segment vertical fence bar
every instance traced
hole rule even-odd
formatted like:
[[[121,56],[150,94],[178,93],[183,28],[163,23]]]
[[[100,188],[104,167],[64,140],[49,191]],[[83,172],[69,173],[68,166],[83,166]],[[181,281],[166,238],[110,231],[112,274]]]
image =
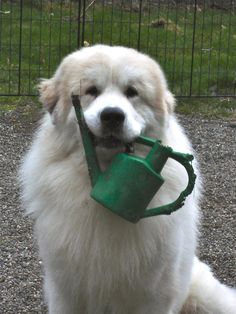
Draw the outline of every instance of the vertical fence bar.
[[[20,23],[19,42],[19,49],[18,70],[18,93],[16,94],[20,95],[21,87],[21,67],[22,51],[22,32],[23,16],[23,0],[20,0]]]
[[[174,33],[174,37],[173,54],[173,59],[172,74],[171,83],[173,89],[175,86],[175,82],[176,66],[176,52],[177,46],[176,48],[177,36],[178,19],[179,9],[177,5],[176,4],[175,11],[175,17],[174,22],[176,26],[175,29]],[[183,84],[183,79],[181,84],[182,86]],[[178,69],[177,70],[178,72]]]
[[[142,14],[142,0],[140,0],[139,7],[139,24],[138,33],[138,37],[137,50],[140,51],[141,39],[141,30]]]
[[[159,31],[160,30],[156,31],[155,42],[156,42],[155,47],[155,55],[157,59],[158,60],[159,60],[160,50],[161,49],[163,49],[162,44],[160,48],[159,43]],[[158,22],[160,20],[160,16],[161,8],[160,1],[158,1],[158,14],[157,18]]]
[[[47,74],[49,78],[51,74],[51,62],[52,46],[52,19],[53,5],[52,0],[50,2],[50,8],[49,25],[49,30],[48,47],[48,69]]]
[[[132,23],[132,0],[131,1],[129,7],[129,23],[128,30],[129,28],[128,35],[128,39],[129,37],[128,43],[130,47],[131,45],[131,29],[132,25],[131,27]]]
[[[9,45],[10,43],[9,52],[9,75],[8,88],[8,92],[9,96],[11,94],[12,76],[12,70],[11,66],[12,64],[12,60],[14,57],[12,55],[13,50],[14,52],[14,48],[12,48],[12,40],[13,28],[12,26],[13,22],[13,18],[11,13],[10,20],[10,34],[9,38],[10,40]],[[11,0],[10,8],[10,12],[14,11],[13,10],[13,5]],[[0,39],[0,44],[1,42],[1,37]],[[13,68],[13,72],[14,74],[14,70]]]
[[[85,46],[84,45],[85,35],[85,25],[86,9],[86,0],[83,1],[83,6],[82,21],[82,30],[81,43],[81,47]]]
[[[80,48],[80,41],[81,25],[80,21],[81,17],[81,0],[79,0],[78,3],[78,11],[77,15],[78,13],[77,24],[77,48]]]
[[[113,25],[114,11],[114,5],[113,0],[112,0],[111,5],[112,6],[111,11],[111,15],[110,26],[111,24],[110,33],[110,45],[112,45],[113,31]]]
[[[38,61],[39,59],[38,64],[38,77],[41,77],[41,71],[42,65],[41,67],[42,52],[43,48],[42,50],[42,29],[43,13],[43,5],[42,0],[41,0],[39,5],[40,9],[39,27],[39,31],[38,46]]]
[[[194,59],[195,49],[195,37],[196,25],[196,21],[197,5],[197,0],[195,0],[194,3],[194,15],[193,28],[192,45],[191,63],[190,78],[189,96],[192,96],[192,90],[193,74]]]
[[[221,55],[222,49],[221,49],[223,45],[222,44],[222,30],[224,25],[223,24],[223,10],[221,10],[220,19],[220,29],[218,45],[218,59],[217,66],[216,83],[216,93],[219,94],[220,94],[219,90],[220,86],[220,80],[221,70],[220,72],[221,64]],[[224,48],[223,49],[224,51]]]
[[[101,43],[103,43],[104,35],[104,18],[105,12],[104,14],[105,5],[105,1],[103,0],[102,3],[102,11],[101,24],[100,22],[101,28],[101,33],[100,35]],[[106,20],[105,23],[106,25]]]
[[[70,5],[69,18],[69,30],[68,35],[69,39],[68,41],[69,43],[67,48],[68,48],[70,52],[72,49],[72,1],[70,1]]]
[[[31,67],[31,62],[32,46],[32,27],[33,11],[33,1],[31,0],[30,5],[30,19],[29,23],[30,27],[29,36],[29,51],[28,49],[29,54],[28,69],[28,94],[30,94],[31,90],[31,78],[32,74]]]
[[[63,3],[61,0],[60,5],[60,17],[59,30],[58,45],[59,54],[58,55],[58,63],[60,62],[62,55],[62,26],[63,12],[62,14],[63,8]]]
[[[3,17],[1,16],[3,16],[0,12],[0,59],[2,54],[3,38],[2,32],[3,26],[2,28],[3,24]],[[2,1],[0,1],[0,10],[2,13]]]
[[[150,2],[147,2],[148,10],[148,19],[147,34],[146,49],[147,53],[150,53],[150,27],[151,23],[150,16],[151,15]]]
[[[231,27],[232,25],[231,18],[233,14],[233,4],[232,7],[232,13],[230,12],[229,16],[228,29],[228,33],[227,46],[226,50],[227,54],[226,70],[226,78],[227,86],[228,86],[226,94],[228,94],[232,93],[229,88],[230,83],[229,78],[229,59],[230,55],[231,37]],[[234,88],[235,90],[236,82],[236,72],[235,74],[235,79]],[[235,92],[234,93],[235,95]]]
[[[92,43],[93,45],[95,41],[94,37],[95,39],[95,28],[96,24],[95,17],[95,6],[93,3],[92,10],[92,18],[93,16],[92,21]]]
[[[185,68],[185,60],[186,46],[186,42],[187,24],[187,1],[185,0],[185,4],[184,21],[184,29],[183,38],[182,55],[181,69],[181,73],[182,83],[180,89],[180,94],[182,95],[186,95],[187,91],[187,88],[186,91],[184,87],[185,75],[186,75]]]
[[[122,23],[123,19],[123,9],[124,1],[122,0],[121,3],[119,17],[119,23],[120,27],[119,30],[120,28],[119,33],[119,43],[120,45],[122,41],[123,27]]]
[[[167,23],[167,27],[165,30],[165,36],[164,51],[164,70],[166,70],[167,57],[167,53],[168,39],[168,32],[167,28],[168,29],[169,21],[170,5],[170,1],[168,0],[167,5],[167,9],[166,18],[165,16]],[[168,75],[170,74],[168,73],[167,73]]]
[[[214,21],[215,14],[213,9],[212,7],[211,18],[211,29],[209,43],[209,49],[208,66],[208,73],[207,80],[208,78],[207,87],[207,94],[209,93],[210,87],[210,78],[212,70],[211,65],[211,60],[212,55],[213,45],[214,40],[213,39],[215,27],[214,29],[215,22]]]
[[[83,47],[84,45],[85,26],[85,22],[86,4],[86,0],[79,0],[78,3],[78,19],[77,36],[77,48]],[[82,28],[81,25],[81,18],[82,20]],[[83,5],[82,7],[82,3],[83,1]]]
[[[199,75],[198,90],[198,95],[202,94],[201,93],[202,74],[203,58],[203,52],[204,44],[203,46],[204,40],[205,23],[205,12],[206,10],[205,1],[204,4],[202,15],[202,19],[201,26],[202,27],[201,36],[200,59],[200,71]]]

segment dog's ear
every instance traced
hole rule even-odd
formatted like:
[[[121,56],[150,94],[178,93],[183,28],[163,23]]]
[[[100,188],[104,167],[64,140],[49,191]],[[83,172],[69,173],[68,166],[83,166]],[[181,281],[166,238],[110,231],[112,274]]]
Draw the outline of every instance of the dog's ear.
[[[53,79],[44,79],[39,83],[38,88],[40,96],[40,100],[47,110],[52,114],[54,110],[58,100],[58,96],[57,93]]]
[[[165,106],[166,106],[169,113],[172,113],[174,110],[176,105],[176,101],[174,95],[168,90],[167,89],[164,93],[164,98]]]
[[[54,77],[50,79],[43,79],[38,86],[40,97],[39,99],[50,114],[54,125],[65,122],[71,107],[71,103],[70,99],[65,99],[60,93],[58,89],[59,83],[56,83]]]

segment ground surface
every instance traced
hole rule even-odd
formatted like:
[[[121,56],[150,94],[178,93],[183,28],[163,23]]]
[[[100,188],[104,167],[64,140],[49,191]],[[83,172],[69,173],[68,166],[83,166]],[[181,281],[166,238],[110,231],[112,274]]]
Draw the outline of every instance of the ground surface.
[[[38,112],[32,111],[26,107],[13,112],[6,112],[0,116],[0,137],[1,147],[0,160],[1,182],[0,245],[0,295],[1,313],[13,314],[24,313],[36,313],[41,314],[46,313],[42,298],[42,290],[41,263],[37,255],[37,246],[33,236],[32,225],[28,218],[23,216],[20,206],[19,197],[19,190],[16,179],[16,175],[20,160],[31,140],[33,129],[37,126]],[[205,118],[200,116],[181,116],[179,117],[191,138],[195,149],[197,151],[205,181],[205,194],[202,203],[202,210],[203,214],[199,250],[199,254],[202,259],[212,266],[216,275],[221,281],[231,285],[236,285],[236,279],[235,228],[236,185],[235,178],[236,150],[236,129],[233,124],[222,120]]]

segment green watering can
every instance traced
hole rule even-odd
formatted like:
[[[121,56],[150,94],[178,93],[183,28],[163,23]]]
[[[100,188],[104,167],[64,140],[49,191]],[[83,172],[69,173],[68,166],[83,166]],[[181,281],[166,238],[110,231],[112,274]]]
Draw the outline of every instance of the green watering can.
[[[173,151],[172,148],[161,145],[160,141],[141,136],[136,139],[135,142],[152,147],[146,158],[143,158],[125,153],[118,153],[113,159],[109,167],[103,173],[100,169],[94,147],[93,136],[86,124],[78,96],[73,95],[72,100],[80,128],[83,143],[91,181],[92,189],[90,194],[92,198],[105,207],[127,220],[134,223],[143,218],[164,214],[170,214],[183,206],[186,197],[192,192],[196,177],[191,163],[193,156],[189,154],[185,154]],[[188,174],[188,184],[185,190],[181,192],[178,198],[172,203],[155,208],[147,209],[148,205],[152,199],[164,182],[161,172],[168,158],[172,158],[184,166]]]

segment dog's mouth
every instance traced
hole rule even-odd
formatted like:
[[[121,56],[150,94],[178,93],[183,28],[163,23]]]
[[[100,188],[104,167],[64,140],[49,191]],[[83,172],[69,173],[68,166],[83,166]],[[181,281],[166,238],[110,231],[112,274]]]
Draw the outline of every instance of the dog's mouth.
[[[133,142],[125,142],[119,138],[115,136],[111,135],[107,136],[101,137],[94,137],[94,144],[99,147],[111,150],[115,149],[115,150],[119,149],[128,153],[133,153],[134,151],[134,149]]]

